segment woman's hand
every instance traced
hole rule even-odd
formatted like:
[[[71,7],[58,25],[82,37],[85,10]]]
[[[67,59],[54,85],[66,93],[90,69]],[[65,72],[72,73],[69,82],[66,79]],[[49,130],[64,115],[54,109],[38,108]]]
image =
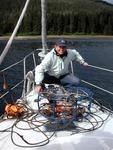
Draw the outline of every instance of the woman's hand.
[[[85,62],[81,65],[85,66],[89,66],[90,65],[86,62]]]
[[[38,93],[42,92],[43,90],[42,86],[40,85],[36,85],[35,88],[35,92]]]

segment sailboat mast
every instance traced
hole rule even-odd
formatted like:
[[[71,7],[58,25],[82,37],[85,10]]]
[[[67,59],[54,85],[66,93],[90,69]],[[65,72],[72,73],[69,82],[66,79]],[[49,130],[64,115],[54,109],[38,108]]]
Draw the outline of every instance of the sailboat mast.
[[[42,39],[42,49],[43,47],[42,53],[44,54],[48,53],[46,52],[47,50],[47,34],[46,25],[47,21],[46,21],[47,7],[47,0],[41,0],[41,8],[42,14],[41,19],[42,27],[41,31]]]

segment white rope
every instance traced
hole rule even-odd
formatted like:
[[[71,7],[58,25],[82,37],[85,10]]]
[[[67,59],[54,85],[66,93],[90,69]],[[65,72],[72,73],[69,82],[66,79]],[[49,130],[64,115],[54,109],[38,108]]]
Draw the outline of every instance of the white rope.
[[[19,27],[23,19],[25,13],[27,9],[28,5],[30,1],[31,0],[26,0],[26,2],[21,14],[15,28],[8,42],[7,43],[7,44],[2,53],[0,57],[0,65],[2,63],[11,45],[13,41],[14,37],[15,37]]]
[[[80,80],[83,82],[94,87],[103,91],[112,95],[113,95],[113,92],[111,92],[105,89],[95,85],[91,83],[84,80]]]
[[[112,72],[113,74],[113,70],[108,69],[96,66],[91,65],[87,65],[89,66],[93,68],[94,68],[105,71],[110,72]]]

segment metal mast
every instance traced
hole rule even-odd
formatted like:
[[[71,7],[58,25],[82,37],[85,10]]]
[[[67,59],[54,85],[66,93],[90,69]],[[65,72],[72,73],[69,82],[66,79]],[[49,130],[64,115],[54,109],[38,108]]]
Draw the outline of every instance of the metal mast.
[[[41,8],[42,14],[41,18],[42,28],[41,32],[42,38],[42,46],[43,50],[42,51],[43,55],[45,55],[47,51],[47,32],[46,25],[47,21],[46,21],[47,7],[47,0],[41,0]]]

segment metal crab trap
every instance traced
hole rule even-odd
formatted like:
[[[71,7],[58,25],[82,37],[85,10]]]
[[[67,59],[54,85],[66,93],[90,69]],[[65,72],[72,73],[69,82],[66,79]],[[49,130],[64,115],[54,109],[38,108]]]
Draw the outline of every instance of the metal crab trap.
[[[51,130],[53,129],[54,130],[73,128],[74,127],[75,129],[75,125],[74,122],[76,121],[80,121],[90,113],[91,105],[93,99],[92,96],[93,95],[91,91],[89,89],[81,87],[72,87],[71,91],[69,90],[67,90],[63,87],[58,85],[52,84],[50,85],[46,85],[46,87],[44,91],[38,96],[38,101],[37,99],[38,104],[38,108],[40,113],[49,120],[48,124],[46,124],[46,127]]]

